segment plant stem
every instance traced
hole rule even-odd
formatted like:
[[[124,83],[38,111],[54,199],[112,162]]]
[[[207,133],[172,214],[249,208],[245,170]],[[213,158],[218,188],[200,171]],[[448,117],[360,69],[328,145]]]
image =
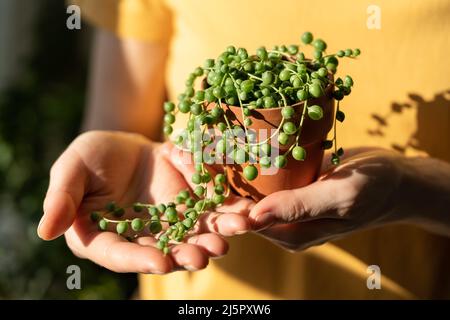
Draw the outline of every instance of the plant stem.
[[[336,115],[334,118],[334,136],[333,138],[334,150],[337,157],[337,136],[336,132],[337,134],[336,121]],[[339,105],[340,101],[337,101],[337,104],[336,113],[339,112]]]
[[[118,220],[107,218],[103,216],[103,217],[101,218],[110,223],[116,223],[125,222],[130,223],[134,220],[130,219]],[[151,222],[154,220],[148,219],[141,219],[144,223]],[[160,219],[159,222],[166,222],[168,223],[170,221]]]
[[[263,82],[263,79],[257,76],[250,73],[247,73],[247,75],[251,78],[253,78],[258,80],[262,82]]]
[[[300,137],[302,131],[304,120],[306,117],[306,113],[308,106],[308,100],[305,100],[300,121],[299,123],[299,127],[297,133],[296,140],[294,144],[292,144],[288,151],[289,153],[294,147],[299,145]]]
[[[276,130],[270,137],[265,140],[261,142],[253,143],[249,143],[248,145],[250,146],[261,145],[267,142],[277,134],[281,129],[284,123],[285,119],[286,118],[282,117],[280,124],[277,128]]]
[[[248,133],[247,128],[245,124],[244,117],[245,119],[244,111],[241,99],[239,96],[239,94],[237,95],[240,106],[242,118],[242,124],[244,127],[245,137],[244,144],[247,144],[248,142]],[[229,74],[230,78],[231,78],[236,89],[238,89],[238,86],[234,78],[231,74]]]

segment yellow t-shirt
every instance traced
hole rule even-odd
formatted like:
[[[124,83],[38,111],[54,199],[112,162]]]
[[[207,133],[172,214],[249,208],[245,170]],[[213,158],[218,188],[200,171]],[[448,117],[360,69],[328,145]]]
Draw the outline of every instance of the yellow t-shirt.
[[[215,57],[231,44],[248,48],[250,52],[262,45],[300,43],[299,36],[308,30],[327,41],[330,51],[341,49],[359,47],[363,53],[357,61],[341,61],[340,70],[351,75],[355,81],[354,92],[342,103],[347,116],[345,124],[338,128],[340,142],[344,148],[365,145],[393,148],[410,155],[422,153],[450,161],[450,58],[450,8],[448,0],[407,1],[378,0],[375,7],[370,0],[317,1],[295,0],[264,1],[260,0],[108,0],[78,0],[83,16],[95,24],[122,36],[153,42],[163,42],[170,46],[170,57],[167,69],[167,86],[170,97],[174,98],[183,91],[186,75],[207,58]],[[179,272],[167,275],[141,275],[141,297],[148,299],[238,299],[379,298],[450,298],[450,242],[448,238],[440,237],[411,226],[397,225],[359,232],[337,241],[297,253],[291,253],[275,246],[256,235],[245,235],[231,239],[230,253],[224,258],[212,261],[206,269],[198,272]],[[369,290],[366,285],[368,264],[380,266],[382,276],[382,290]]]

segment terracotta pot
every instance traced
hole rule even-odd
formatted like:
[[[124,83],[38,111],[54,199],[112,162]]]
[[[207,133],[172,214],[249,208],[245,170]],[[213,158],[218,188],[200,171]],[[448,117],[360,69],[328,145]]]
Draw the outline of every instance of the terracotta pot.
[[[303,161],[298,161],[294,159],[289,154],[287,167],[280,169],[272,167],[273,169],[278,170],[274,175],[261,174],[261,169],[259,164],[255,164],[259,173],[256,179],[250,182],[243,177],[243,168],[249,164],[226,164],[226,171],[230,184],[235,191],[242,196],[251,198],[258,201],[268,195],[278,191],[297,188],[308,185],[317,179],[319,174],[324,153],[322,143],[326,138],[333,125],[334,119],[334,101],[332,97],[332,88],[330,85],[325,91],[325,95],[317,99],[312,99],[308,101],[308,105],[319,104],[323,109],[324,114],[322,119],[315,121],[306,116],[303,127],[300,139],[300,144],[306,151],[306,159]],[[253,109],[251,117],[253,124],[247,128],[254,129],[259,133],[259,129],[274,130],[280,125],[282,119],[281,108],[272,108],[268,109]],[[224,109],[228,118],[233,124],[242,125],[242,112],[240,107],[225,105]],[[299,123],[304,103],[295,106],[295,118],[289,120],[297,124]],[[272,150],[276,152],[276,148],[280,148],[280,153],[284,153],[294,141],[295,137],[291,137],[291,139],[287,146],[278,146],[278,142],[272,142]],[[260,142],[258,133],[256,141]],[[270,132],[267,136],[271,136]]]

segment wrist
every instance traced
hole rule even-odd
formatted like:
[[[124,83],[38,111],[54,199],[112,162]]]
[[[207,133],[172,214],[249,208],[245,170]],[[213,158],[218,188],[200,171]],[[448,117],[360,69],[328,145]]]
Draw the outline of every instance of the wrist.
[[[400,177],[400,181],[397,192],[397,199],[394,214],[398,221],[406,222],[418,225],[439,233],[450,234],[450,216],[449,212],[450,204],[450,165],[442,161],[430,158],[418,157],[412,158],[403,158],[399,163]]]

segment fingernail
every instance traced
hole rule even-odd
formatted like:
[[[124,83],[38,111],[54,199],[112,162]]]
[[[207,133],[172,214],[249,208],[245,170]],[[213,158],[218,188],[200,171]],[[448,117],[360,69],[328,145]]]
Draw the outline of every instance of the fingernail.
[[[37,228],[37,233],[40,238],[42,238],[42,236],[40,234],[40,228],[43,223],[45,219],[45,212],[44,214],[41,218]]]
[[[185,265],[185,269],[187,269],[189,271],[197,271],[198,269],[190,265]]]
[[[213,256],[210,257],[211,261],[212,260],[220,259],[224,257],[226,255],[224,254],[221,255]]]
[[[241,235],[247,233],[247,231],[245,230],[238,230],[240,231],[235,231],[234,235]]]
[[[272,225],[275,222],[275,218],[270,212],[266,212],[268,213],[261,214],[255,218],[254,226],[254,230],[259,231],[267,228]]]

